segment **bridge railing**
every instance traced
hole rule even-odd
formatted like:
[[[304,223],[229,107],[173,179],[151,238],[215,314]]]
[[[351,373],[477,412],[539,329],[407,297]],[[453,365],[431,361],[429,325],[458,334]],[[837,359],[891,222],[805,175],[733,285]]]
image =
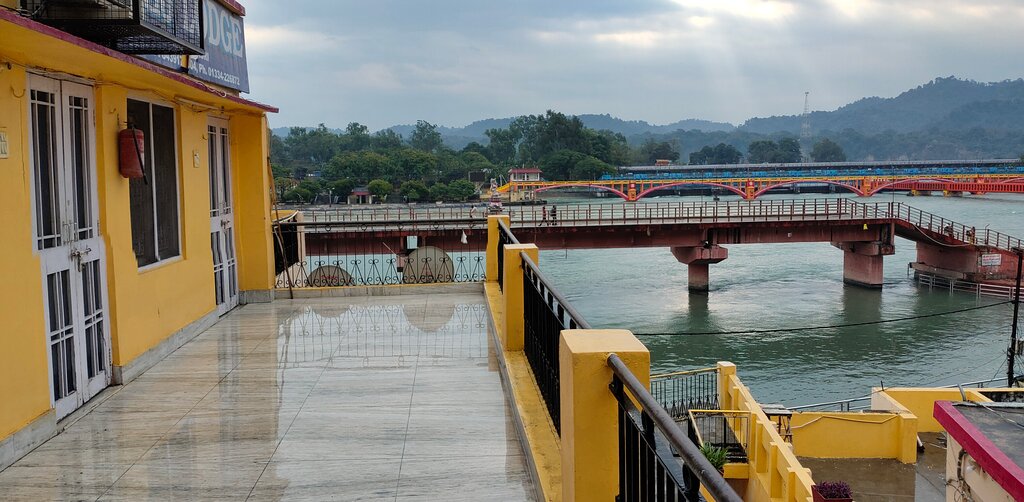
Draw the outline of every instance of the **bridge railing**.
[[[980,230],[972,226],[968,226],[916,208],[901,202],[873,203],[875,213],[890,218],[896,218],[906,221],[919,228],[948,236],[964,243],[995,247],[1003,250],[1010,251],[1024,246],[1024,242],[1018,238],[985,228]],[[869,205],[849,201],[853,204],[864,206]]]
[[[507,212],[514,227],[598,226],[624,224],[651,224],[738,221],[753,219],[762,221],[817,220],[838,220],[852,218],[852,206],[846,203],[846,199],[796,199],[792,200],[774,199],[759,199],[721,202],[707,201],[683,202],[661,202],[626,204],[580,204],[560,206],[554,211],[548,206],[525,206],[508,208]]]
[[[274,241],[277,275],[274,287],[282,289],[343,287],[348,286],[383,286],[388,285],[481,282],[485,279],[485,252],[466,239],[466,232],[474,231],[468,226],[445,228],[431,228],[429,236],[418,235],[416,230],[400,224],[378,223],[371,226],[351,222],[299,221],[290,220],[273,222]]]

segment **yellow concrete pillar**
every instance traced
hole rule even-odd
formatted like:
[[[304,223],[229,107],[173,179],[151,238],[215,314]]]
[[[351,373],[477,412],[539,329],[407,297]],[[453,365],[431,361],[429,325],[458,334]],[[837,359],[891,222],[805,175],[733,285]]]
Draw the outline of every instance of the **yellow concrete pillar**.
[[[609,388],[614,373],[607,363],[608,354],[616,353],[643,384],[649,389],[650,355],[648,350],[629,330],[564,330],[561,335],[559,352],[560,376],[562,476],[563,498],[564,502],[579,501],[612,501],[619,492],[618,465],[618,403]]]
[[[731,393],[729,391],[729,382],[731,377],[736,375],[736,367],[733,363],[725,361],[721,361],[716,364],[718,381],[718,396],[720,409],[728,410],[733,409]]]
[[[486,268],[486,282],[496,282],[498,279],[498,275],[501,271],[498,270],[497,247],[499,232],[498,222],[503,221],[507,227],[510,223],[510,219],[508,215],[489,215],[487,223],[488,235],[486,247],[486,256],[485,260]]]
[[[501,339],[504,350],[509,351],[522,351],[524,347],[524,287],[522,269],[523,265],[521,253],[525,252],[535,264],[539,264],[539,250],[534,244],[520,244],[518,245],[506,245],[504,253],[504,268],[502,272],[504,276],[502,294],[504,301],[504,324]]]

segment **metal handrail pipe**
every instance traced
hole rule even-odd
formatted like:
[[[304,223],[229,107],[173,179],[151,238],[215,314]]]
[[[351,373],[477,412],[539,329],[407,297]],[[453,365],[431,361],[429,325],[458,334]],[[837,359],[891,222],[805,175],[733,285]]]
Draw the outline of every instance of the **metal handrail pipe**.
[[[504,220],[498,220],[498,227],[499,231],[504,233],[507,237],[509,239],[509,243],[517,245],[521,244],[516,237],[509,227],[506,225]]]
[[[649,377],[652,380],[667,378],[675,376],[679,376],[697,374],[717,372],[717,367],[709,367],[707,368],[702,368],[698,369],[681,371],[659,374],[654,374]]]
[[[686,435],[668,413],[654,398],[621,359],[613,353],[606,358],[608,365],[652,420],[655,425],[680,455],[685,463],[717,502],[743,502],[719,471],[713,467],[707,459]]]
[[[537,265],[533,262],[531,257],[525,252],[521,252],[520,255],[524,266],[529,268],[534,275],[543,283],[547,290],[551,295],[563,308],[576,323],[579,329],[592,329],[590,325],[585,319],[552,285],[553,283],[542,273]]]

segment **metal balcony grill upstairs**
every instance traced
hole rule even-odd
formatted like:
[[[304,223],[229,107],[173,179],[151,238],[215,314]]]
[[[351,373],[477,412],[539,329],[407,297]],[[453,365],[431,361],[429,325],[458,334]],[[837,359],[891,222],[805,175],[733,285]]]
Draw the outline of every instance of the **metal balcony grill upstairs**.
[[[33,19],[121,52],[131,54],[144,54],[199,55],[204,54],[203,37],[203,12],[201,0],[23,0],[22,5]]]

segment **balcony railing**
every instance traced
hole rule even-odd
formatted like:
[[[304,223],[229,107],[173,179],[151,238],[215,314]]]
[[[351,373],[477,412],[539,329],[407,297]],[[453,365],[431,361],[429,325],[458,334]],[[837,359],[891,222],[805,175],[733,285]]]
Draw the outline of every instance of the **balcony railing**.
[[[467,241],[465,229],[435,229],[424,235],[396,226],[369,232],[338,222],[281,221],[274,223],[274,230],[278,273],[275,286],[279,288],[322,288],[326,287],[481,282],[485,277],[485,251]]]
[[[559,338],[562,330],[573,329],[591,329],[585,320],[557,291],[528,256],[523,253],[524,327],[524,351],[550,415],[556,431],[560,431],[560,383]]]
[[[619,409],[619,471],[620,493],[616,500],[624,502],[656,500],[679,501],[698,501],[699,481],[717,502],[742,500],[724,478],[709,462],[668,413],[656,400],[616,354],[610,354],[607,361],[615,374],[610,391],[615,395]],[[679,454],[679,459],[674,457],[673,451]]]
[[[496,243],[497,249],[496,258],[497,256],[497,281],[499,289],[503,289],[504,279],[503,275],[504,267],[504,250],[506,245],[515,244],[520,244],[516,237],[504,222],[499,220],[498,225],[498,238]]]
[[[676,372],[651,376],[651,393],[655,398],[676,421],[688,419],[688,412],[692,409],[719,409],[718,388],[718,374],[716,368],[704,368],[702,369]]]
[[[747,450],[750,442],[751,426],[751,414],[745,411],[725,410],[694,410],[689,411],[690,430],[696,443],[726,449],[728,462],[744,463],[748,460]]]

